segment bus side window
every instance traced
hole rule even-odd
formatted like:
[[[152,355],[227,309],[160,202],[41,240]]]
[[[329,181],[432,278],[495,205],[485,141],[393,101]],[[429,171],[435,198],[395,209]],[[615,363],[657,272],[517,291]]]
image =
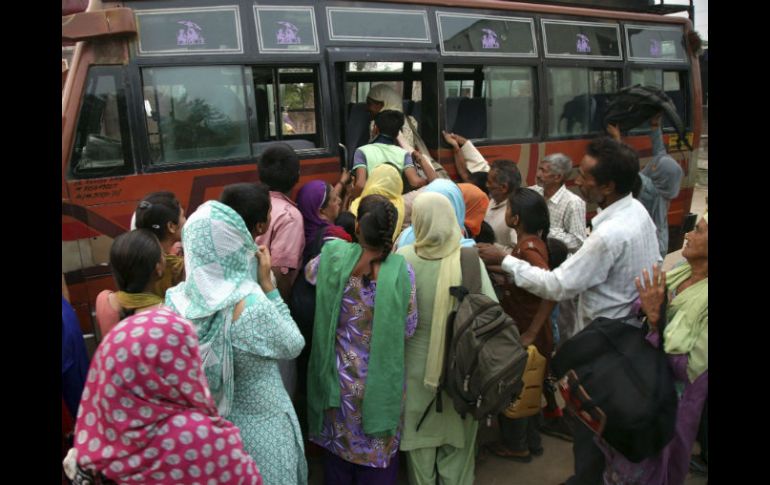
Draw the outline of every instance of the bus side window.
[[[468,138],[497,140],[531,138],[534,133],[534,101],[533,96],[534,68],[528,67],[500,66],[456,66],[445,70],[446,116],[446,129]],[[474,97],[474,92],[481,95]]]
[[[70,160],[70,175],[75,178],[98,177],[128,173],[131,167],[128,145],[128,132],[125,99],[123,91],[123,75],[122,68],[117,66],[95,66],[90,68],[86,84],[86,88],[80,110],[73,149]]]
[[[677,71],[665,71],[661,69],[633,69],[631,72],[631,85],[639,84],[646,85],[651,85],[663,90],[670,97],[674,104],[681,119],[687,128],[691,126],[687,100],[689,99],[687,88],[688,84],[686,72]],[[645,122],[644,124],[632,130],[631,133],[638,133],[649,129],[649,123]],[[662,120],[663,128],[672,128],[673,126],[669,120],[664,116]]]
[[[620,70],[585,68],[547,68],[549,99],[549,135],[554,137],[584,135],[601,132],[604,128],[601,124],[608,102],[609,96],[619,90]]]

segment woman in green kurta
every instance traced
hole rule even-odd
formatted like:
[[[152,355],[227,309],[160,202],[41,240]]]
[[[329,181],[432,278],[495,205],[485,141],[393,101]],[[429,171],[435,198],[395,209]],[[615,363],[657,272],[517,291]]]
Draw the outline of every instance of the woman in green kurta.
[[[282,383],[278,367],[278,359],[294,359],[304,347],[304,340],[287,307],[271,282],[269,253],[265,247],[257,247],[253,240],[269,226],[270,199],[267,191],[252,184],[236,184],[225,188],[220,202],[210,201],[200,206],[188,220],[183,232],[187,280],[167,292],[166,305],[195,324],[201,344],[201,355],[210,388],[221,414],[240,428],[245,449],[255,460],[266,485],[304,485],[307,481],[307,466],[300,429],[291,401]]]
[[[406,404],[403,433],[400,449],[406,452],[410,485],[435,484],[438,472],[442,484],[471,485],[474,479],[476,436],[479,423],[471,417],[461,418],[451,404],[443,406],[443,412],[437,413],[434,408],[429,411],[418,432],[416,428],[423,413],[435,396],[443,362],[446,319],[457,302],[449,293],[449,287],[461,284],[460,253],[460,230],[454,218],[452,206],[447,198],[437,193],[423,193],[416,198],[413,207],[412,218],[416,243],[401,248],[398,252],[415,268],[419,321],[415,335],[405,344],[406,386]],[[479,260],[483,293],[497,302],[497,299],[483,263]],[[452,403],[451,398],[445,394],[443,398],[445,403]]]

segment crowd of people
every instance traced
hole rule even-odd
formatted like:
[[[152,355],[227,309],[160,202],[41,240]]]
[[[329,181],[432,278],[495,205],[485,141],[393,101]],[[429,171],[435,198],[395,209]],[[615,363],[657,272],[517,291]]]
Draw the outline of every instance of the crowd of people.
[[[227,185],[218,200],[209,200],[188,215],[173,192],[153,192],[137,205],[132,230],[114,239],[109,258],[118,292],[103,291],[96,300],[96,315],[102,339],[89,367],[82,347],[72,351],[62,371],[67,409],[76,420],[72,446],[63,465],[73,483],[239,483],[288,485],[308,483],[308,448],[320,449],[325,484],[395,484],[404,459],[410,484],[472,484],[477,457],[482,452],[525,463],[543,454],[540,431],[574,440],[575,472],[567,484],[683,484],[708,390],[708,215],[685,237],[684,262],[667,274],[659,268],[668,248],[666,215],[681,181],[681,167],[664,151],[658,118],[652,121],[654,160],[641,171],[637,152],[622,143],[616,127],[590,143],[578,167],[575,193],[567,188],[574,162],[563,153],[550,154],[538,163],[536,186],[525,187],[515,160],[486,160],[470,141],[458,134],[442,133],[453,152],[459,184],[425,150],[414,121],[401,112],[401,96],[384,84],[373,87],[366,101],[373,116],[369,143],[358,148],[335,186],[317,179],[299,187],[300,159],[289,145],[276,144],[265,150],[256,163],[260,182]],[[424,413],[441,389],[447,319],[457,302],[448,289],[462,282],[460,256],[462,247],[476,247],[483,294],[501,304],[517,325],[522,346],[534,345],[547,362],[563,343],[599,317],[620,318],[641,309],[647,317],[650,345],[663,346],[681,390],[675,437],[660,454],[637,464],[625,458],[577,418],[558,406],[549,375],[543,389],[546,404],[537,416],[514,419],[499,415],[501,441],[480,449],[477,439],[479,422],[445,404],[442,412]],[[63,297],[63,335],[74,349],[72,314]],[[597,213],[586,228],[586,203],[597,205]],[[660,329],[661,304],[667,295],[666,326]]]

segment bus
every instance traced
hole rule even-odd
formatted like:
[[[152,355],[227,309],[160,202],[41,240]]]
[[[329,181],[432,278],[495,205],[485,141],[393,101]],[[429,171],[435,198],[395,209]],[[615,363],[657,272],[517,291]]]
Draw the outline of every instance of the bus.
[[[378,83],[388,83],[402,95],[404,113],[414,117],[431,156],[456,178],[452,152],[440,134],[444,130],[470,138],[488,160],[515,159],[527,185],[534,184],[538,161],[550,153],[563,152],[578,164],[589,141],[603,131],[602,114],[612,94],[627,85],[657,85],[673,98],[694,151],[677,142],[678,135],[664,122],[664,138],[671,154],[685,171],[682,189],[669,210],[672,250],[681,247],[683,216],[689,212],[694,187],[701,120],[701,83],[698,60],[687,40],[693,27],[689,19],[649,14],[493,0],[283,1],[224,0],[92,2],[86,11],[62,17],[62,40],[76,43],[71,61],[63,64],[62,119],[62,268],[73,303],[92,349],[100,339],[92,306],[99,291],[114,286],[107,261],[112,239],[129,229],[131,216],[139,200],[150,191],[169,190],[175,193],[189,214],[232,182],[257,181],[256,159],[272,142],[291,144],[302,159],[300,185],[314,178],[335,182],[357,146],[367,142],[370,118],[365,103],[367,91]],[[643,164],[652,158],[648,131],[642,126],[623,139],[640,153]]]

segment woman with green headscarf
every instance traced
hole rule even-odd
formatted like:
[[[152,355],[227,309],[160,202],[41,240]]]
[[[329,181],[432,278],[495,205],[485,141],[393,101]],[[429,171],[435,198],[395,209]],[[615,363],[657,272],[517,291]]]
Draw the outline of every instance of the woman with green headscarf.
[[[308,417],[310,440],[325,449],[323,461],[325,484],[366,483],[370,485],[396,484],[398,472],[398,452],[404,397],[404,340],[414,334],[417,318],[414,272],[401,255],[391,254],[392,239],[397,219],[395,207],[383,195],[369,195],[360,202],[356,227],[359,244],[335,240],[325,243],[320,256],[308,262],[305,278],[316,287],[316,307],[312,347],[308,369]]]
[[[476,437],[478,422],[469,416],[461,418],[452,405],[444,405],[441,413],[429,410],[418,432],[417,425],[436,394],[443,365],[447,317],[456,304],[455,298],[450,295],[449,288],[461,284],[461,234],[457,219],[448,215],[454,212],[449,199],[438,193],[427,192],[419,195],[413,205],[412,214],[415,242],[397,251],[415,268],[419,322],[415,334],[405,345],[407,396],[403,435],[400,449],[406,452],[409,480],[412,485],[435,484],[438,474],[445,484],[472,484],[474,479]],[[479,260],[482,293],[497,301],[492,285],[483,262]],[[445,394],[442,400],[451,404],[451,398]]]
[[[662,345],[668,357],[669,365],[676,380],[679,399],[674,437],[660,453],[639,463],[633,463],[602,441],[598,442],[605,455],[606,466],[604,476],[605,484],[683,485],[688,473],[692,450],[698,430],[702,411],[708,395],[708,213],[706,213],[694,230],[686,234],[682,255],[686,261],[666,273],[654,265],[652,279],[645,269],[641,279],[636,279],[642,309],[646,315],[650,330],[647,340],[656,347]],[[660,329],[661,310],[665,311],[665,326]],[[661,308],[668,292],[668,307]]]
[[[225,187],[220,200],[203,203],[189,218],[182,232],[187,280],[166,292],[166,305],[194,324],[200,341],[201,357],[209,386],[221,415],[240,427],[245,450],[255,459],[266,485],[304,485],[307,481],[307,466],[301,434],[295,411],[281,379],[278,363],[280,359],[295,359],[306,343],[270,277],[270,257],[266,246],[256,247],[255,238],[266,231],[270,221],[270,197],[266,186],[244,183]]]

